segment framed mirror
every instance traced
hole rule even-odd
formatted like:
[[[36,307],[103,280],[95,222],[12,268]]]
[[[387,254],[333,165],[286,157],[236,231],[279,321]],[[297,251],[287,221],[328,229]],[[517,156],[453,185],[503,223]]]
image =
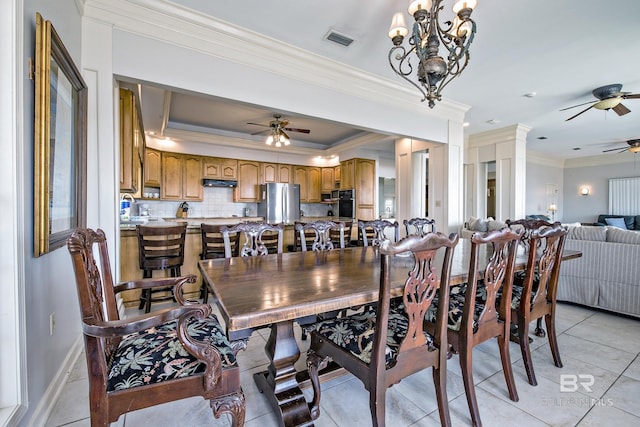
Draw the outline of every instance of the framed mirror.
[[[46,20],[38,13],[36,17],[35,76],[34,168],[34,255],[38,257],[65,245],[66,239],[76,227],[86,227],[86,155],[87,87],[51,22]]]

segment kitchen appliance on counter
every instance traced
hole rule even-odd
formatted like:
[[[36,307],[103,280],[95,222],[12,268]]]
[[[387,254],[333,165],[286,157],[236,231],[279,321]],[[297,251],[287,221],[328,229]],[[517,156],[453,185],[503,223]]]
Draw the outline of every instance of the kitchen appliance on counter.
[[[283,223],[290,224],[300,220],[301,213],[300,208],[300,184],[274,183],[268,183],[260,186],[261,200],[257,205],[257,215],[264,218],[268,223]]]
[[[332,199],[337,199],[338,215],[339,218],[355,218],[355,189],[350,189],[346,190],[332,190]]]

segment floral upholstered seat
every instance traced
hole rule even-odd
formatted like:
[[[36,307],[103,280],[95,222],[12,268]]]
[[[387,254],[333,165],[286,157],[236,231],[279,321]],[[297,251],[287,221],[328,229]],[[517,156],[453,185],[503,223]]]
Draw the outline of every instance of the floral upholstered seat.
[[[460,331],[465,300],[465,296],[467,289],[467,283],[451,287],[450,294],[448,320],[448,326],[449,330]],[[486,300],[486,289],[479,280],[476,298],[476,302],[474,308],[473,331],[476,332],[478,328],[477,320],[483,311]],[[425,316],[426,322],[435,322],[438,305],[438,295],[434,299]]]
[[[109,372],[107,390],[111,391],[120,390],[151,384],[204,372],[205,364],[199,361],[186,351],[179,340],[176,331],[177,321],[171,321],[160,326],[151,328],[139,333],[130,334],[121,341],[112,360]],[[199,320],[189,327],[188,332],[191,337],[202,341],[209,342],[220,351],[222,367],[236,366],[236,357],[216,317],[212,315],[205,320]]]
[[[350,316],[325,320],[316,324],[315,329],[318,333],[337,345],[342,347],[366,363],[370,363],[373,343],[376,318],[376,311],[367,309],[365,312],[356,314]],[[409,321],[402,308],[390,308],[389,315],[387,340],[385,354],[387,368],[394,366],[399,347],[407,333]],[[433,337],[425,331],[426,346],[433,349]]]

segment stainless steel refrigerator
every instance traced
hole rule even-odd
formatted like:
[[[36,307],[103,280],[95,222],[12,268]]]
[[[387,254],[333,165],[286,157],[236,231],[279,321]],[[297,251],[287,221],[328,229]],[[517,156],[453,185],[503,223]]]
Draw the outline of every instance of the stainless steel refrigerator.
[[[289,224],[300,220],[300,184],[274,183],[268,183],[260,186],[261,194],[261,200],[258,204],[258,216],[264,217],[267,222],[272,223],[279,223],[281,222]]]

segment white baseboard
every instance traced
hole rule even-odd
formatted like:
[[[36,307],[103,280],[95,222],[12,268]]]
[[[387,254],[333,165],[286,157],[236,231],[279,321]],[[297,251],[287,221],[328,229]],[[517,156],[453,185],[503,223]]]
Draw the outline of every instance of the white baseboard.
[[[28,427],[40,427],[45,425],[47,420],[51,414],[59,397],[62,392],[67,381],[78,359],[82,354],[84,347],[84,343],[82,335],[80,334],[70,349],[66,357],[55,376],[45,391],[28,423]]]

